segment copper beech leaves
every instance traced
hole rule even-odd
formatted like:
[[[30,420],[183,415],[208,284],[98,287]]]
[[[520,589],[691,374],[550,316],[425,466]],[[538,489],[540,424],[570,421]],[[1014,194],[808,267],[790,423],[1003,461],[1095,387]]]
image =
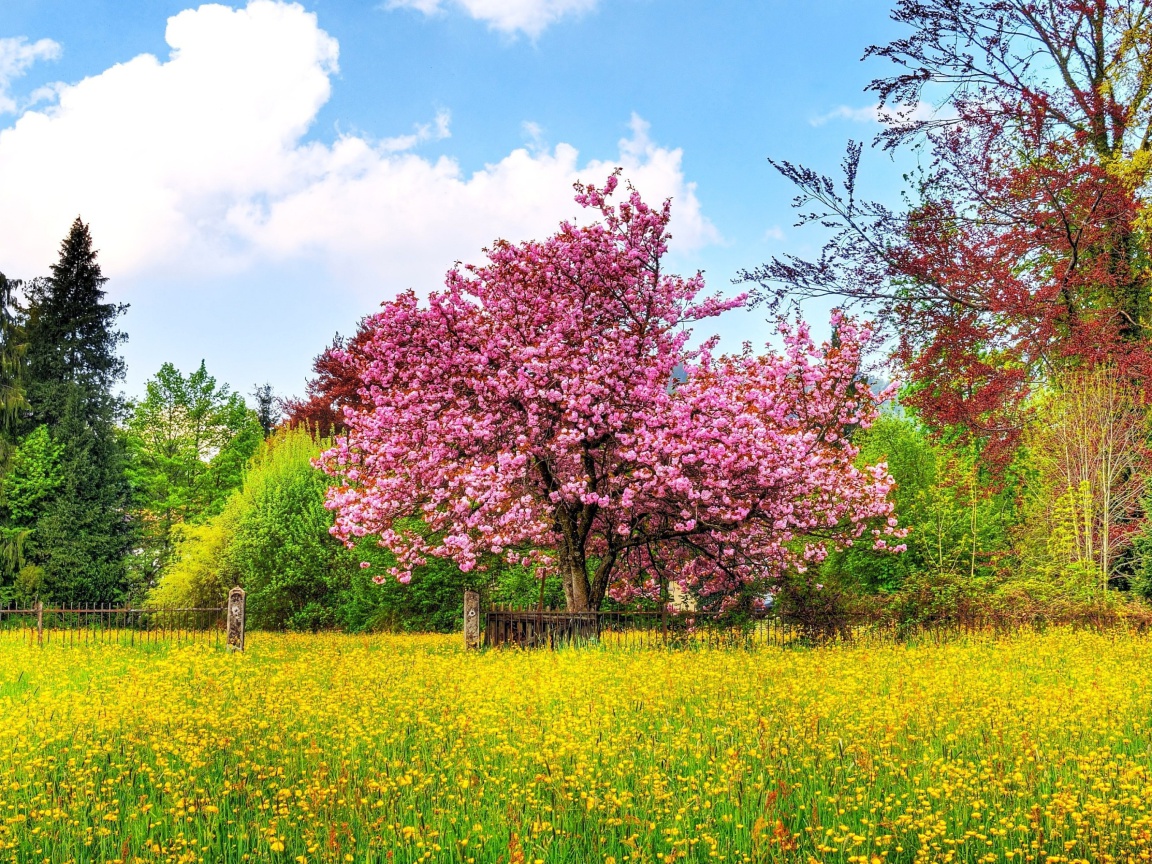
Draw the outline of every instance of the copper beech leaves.
[[[773,164],[797,186],[801,222],[816,222],[832,232],[818,260],[784,256],[743,275],[769,305],[829,297],[845,309],[863,309],[891,338],[892,360],[909,386],[900,398],[934,429],[958,431],[979,442],[987,465],[1002,468],[1010,462],[1030,417],[1032,396],[1057,375],[1108,366],[1142,390],[1152,372],[1148,327],[1151,320],[1147,196],[1152,155],[1152,2],[1143,0],[899,0],[892,17],[911,32],[867,54],[893,62],[895,75],[872,82],[887,123],[876,142],[888,148],[914,143],[919,150],[902,209],[858,198],[859,144],[850,144],[842,185],[808,168],[783,161]]]

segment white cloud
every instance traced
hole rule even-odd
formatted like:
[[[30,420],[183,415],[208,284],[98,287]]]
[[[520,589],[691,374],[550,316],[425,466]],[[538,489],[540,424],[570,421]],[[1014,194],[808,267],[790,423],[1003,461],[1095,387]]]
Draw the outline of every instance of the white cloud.
[[[764,231],[764,239],[772,241],[781,241],[786,237],[785,233],[779,225],[773,225]]]
[[[11,113],[17,110],[16,102],[9,94],[8,89],[13,81],[23,76],[36,61],[57,59],[61,52],[61,46],[53,40],[45,38],[31,43],[24,37],[13,38],[0,38],[0,114]]]
[[[57,243],[77,213],[92,225],[106,273],[123,285],[260,272],[263,267],[321,266],[336,287],[380,299],[410,285],[421,290],[437,285],[454,259],[477,260],[481,248],[500,235],[513,240],[546,235],[563,218],[577,215],[571,185],[578,179],[601,183],[617,163],[650,201],[674,197],[674,250],[692,249],[719,239],[682,171],[680,150],[661,147],[650,139],[647,123],[635,116],[615,159],[582,162],[575,148],[561,143],[551,149],[519,149],[469,175],[452,158],[427,159],[412,150],[422,142],[449,136],[448,112],[408,135],[377,141],[360,134],[341,136],[331,146],[303,139],[330,92],[330,77],[337,69],[338,45],[300,5],[254,0],[243,10],[208,5],[169,18],[166,37],[173,51],[166,62],[145,54],[72,85],[60,87],[58,104],[25,113],[0,134],[0,269],[11,276],[36,275],[53,260]]]
[[[547,148],[545,130],[540,124],[534,121],[523,121],[521,124],[521,132],[529,150],[535,154]]]
[[[523,32],[534,39],[551,24],[563,17],[585,13],[595,8],[599,0],[387,0],[385,8],[396,9],[402,8],[413,9],[428,15],[443,12],[446,6],[460,8],[474,19],[484,22],[492,29],[508,34]]]
[[[380,143],[380,149],[386,152],[402,152],[412,149],[421,143],[431,140],[442,140],[451,137],[450,126],[451,116],[449,111],[442,109],[431,123],[417,125],[414,132],[409,134],[385,139]]]
[[[875,123],[885,125],[897,125],[903,123],[933,119],[939,116],[937,109],[929,103],[920,101],[910,110],[894,110],[893,108],[876,105],[857,107],[842,105],[827,113],[814,118],[809,121],[812,126],[821,126],[831,121],[840,119],[863,123]]]

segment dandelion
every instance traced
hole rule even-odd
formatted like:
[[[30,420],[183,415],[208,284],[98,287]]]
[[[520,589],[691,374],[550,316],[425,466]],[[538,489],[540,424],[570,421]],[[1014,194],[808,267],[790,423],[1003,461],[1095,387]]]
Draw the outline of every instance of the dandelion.
[[[622,864],[642,862],[984,862],[1145,861],[1152,848],[1152,771],[1148,759],[1152,690],[1146,684],[1152,641],[1141,636],[1055,630],[1041,635],[973,636],[941,644],[863,644],[799,650],[646,650],[598,647],[557,652],[464,652],[458,637],[252,634],[244,661],[208,645],[30,645],[0,637],[0,861],[255,862],[282,855],[297,862],[508,862],[583,861]]]

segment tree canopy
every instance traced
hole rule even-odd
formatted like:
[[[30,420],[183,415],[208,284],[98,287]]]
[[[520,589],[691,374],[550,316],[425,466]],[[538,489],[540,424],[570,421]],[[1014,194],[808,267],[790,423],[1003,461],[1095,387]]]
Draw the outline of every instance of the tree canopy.
[[[468,571],[487,553],[560,574],[569,609],[598,608],[605,597],[657,596],[668,579],[730,605],[749,592],[765,592],[786,569],[822,560],[829,547],[866,538],[882,548],[895,531],[884,465],[857,469],[849,430],[870,423],[878,401],[859,377],[860,352],[868,342],[867,329],[836,316],[838,344],[816,349],[803,326],[785,333],[785,354],[713,357],[714,339],[689,349],[690,326],[743,304],[744,297],[699,299],[702,277],[684,279],[662,271],[671,206],[652,209],[634,191],[618,207],[610,201],[618,183],[613,175],[603,189],[579,186],[577,202],[600,213],[600,220],[584,228],[565,223],[546,242],[496,243],[485,265],[450,270],[445,291],[432,294],[425,308],[408,292],[368,321],[360,388],[365,408],[348,414],[349,434],[323,456],[323,466],[342,484],[330,493],[338,535],[349,541],[372,533],[398,556],[400,580],[431,556],[450,557]],[[430,530],[413,530],[405,520],[416,518]]]
[[[986,458],[1003,468],[1018,444],[1037,388],[1055,372],[1104,365],[1141,382],[1152,374],[1148,335],[1150,287],[1146,205],[1152,129],[1149,95],[1152,4],[1140,0],[1057,0],[1045,4],[1024,0],[900,0],[892,16],[911,33],[867,53],[893,62],[898,71],[872,83],[888,122],[878,141],[888,148],[911,144],[923,153],[902,211],[857,197],[860,144],[850,144],[843,185],[816,171],[784,161],[773,164],[798,187],[802,222],[819,222],[834,232],[816,261],[785,255],[745,274],[769,304],[823,297],[866,311],[894,338],[892,358],[908,384],[902,400],[934,428],[959,427],[983,443]]]
[[[113,389],[124,375],[124,365],[116,350],[125,337],[114,325],[126,307],[105,302],[105,282],[88,227],[77,217],[62,245],[49,278],[35,279],[25,286],[27,305],[23,312],[23,335],[27,345],[23,377],[28,408],[20,420],[25,436],[44,426],[52,446],[36,447],[40,455],[56,454],[60,482],[51,496],[40,503],[34,521],[22,522],[10,510],[6,528],[29,532],[25,549],[28,560],[43,571],[42,593],[60,602],[106,602],[120,599],[128,589],[126,561],[134,540],[134,525],[129,517],[131,493],[125,470],[125,451],[116,426],[123,412],[123,401]]]

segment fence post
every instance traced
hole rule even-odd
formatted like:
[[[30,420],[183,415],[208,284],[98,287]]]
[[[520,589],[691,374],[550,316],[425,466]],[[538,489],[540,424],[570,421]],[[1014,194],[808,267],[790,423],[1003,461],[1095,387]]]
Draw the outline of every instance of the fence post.
[[[245,593],[243,589],[237,586],[229,591],[227,609],[227,645],[230,650],[243,651],[245,642]]]
[[[37,621],[36,625],[37,629],[37,644],[42,646],[43,638],[43,603],[41,600],[37,600],[35,604],[36,615]]]
[[[464,633],[466,649],[476,649],[480,647],[480,616],[479,612],[480,600],[480,594],[473,590],[466,590],[464,596]]]

